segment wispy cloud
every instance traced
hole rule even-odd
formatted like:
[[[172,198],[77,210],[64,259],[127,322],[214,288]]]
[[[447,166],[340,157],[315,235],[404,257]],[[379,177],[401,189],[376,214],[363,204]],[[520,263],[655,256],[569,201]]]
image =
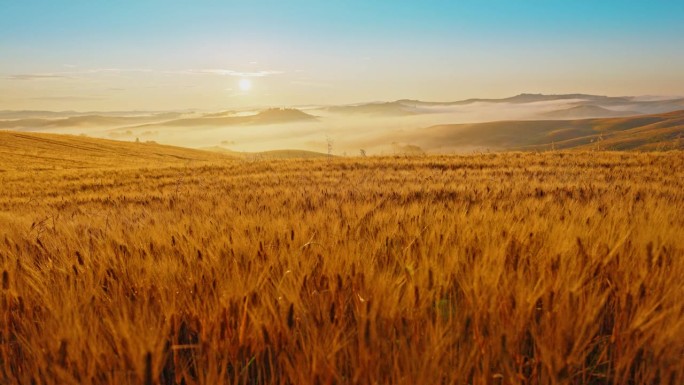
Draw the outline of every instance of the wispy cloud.
[[[35,73],[33,74],[16,74],[7,76],[6,79],[15,80],[36,80],[57,79],[68,79],[73,78],[64,74],[50,73]]]
[[[219,75],[223,76],[246,77],[264,77],[274,75],[282,74],[282,71],[267,70],[257,71],[238,71],[227,69],[201,69],[197,70],[191,70],[181,71],[182,73],[191,74]]]
[[[228,69],[195,69],[173,70],[159,70],[135,68],[94,68],[88,69],[49,73],[39,73],[13,74],[5,77],[11,80],[37,80],[60,79],[75,79],[89,77],[93,75],[104,74],[112,74],[116,75],[141,73],[146,74],[179,75],[210,75],[221,76],[244,77],[265,77],[284,73],[281,71],[271,70],[249,71],[239,71]]]
[[[46,73],[35,73],[13,74],[5,77],[6,79],[15,80],[45,80],[68,79],[80,79],[90,76],[88,75],[103,74],[113,74],[136,73],[151,73],[155,71],[147,69],[131,69],[109,68],[96,68],[94,69],[75,70]]]
[[[155,71],[151,69],[127,68],[129,69],[123,68],[97,68],[93,69],[87,69],[87,70],[72,72],[78,74],[98,74],[102,73],[109,74],[113,74],[136,73],[154,73]]]
[[[149,74],[162,73],[162,71],[156,71],[151,69],[129,68],[90,68],[92,69],[73,70],[53,73],[65,77],[72,79],[91,79],[100,76],[122,76],[134,74]]]
[[[42,97],[36,97],[30,98],[31,100],[54,101],[85,101],[100,100],[104,100],[105,98],[97,96],[46,96]]]
[[[290,84],[295,85],[309,87],[324,88],[331,87],[332,85],[328,83],[316,82],[312,81],[300,80],[294,80],[296,81],[291,81]]]

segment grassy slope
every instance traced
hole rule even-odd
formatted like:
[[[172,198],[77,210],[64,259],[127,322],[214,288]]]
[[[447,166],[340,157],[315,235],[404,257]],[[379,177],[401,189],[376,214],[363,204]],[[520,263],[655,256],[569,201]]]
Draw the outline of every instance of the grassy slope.
[[[676,140],[680,135],[684,137],[684,111],[676,111],[668,113],[628,117],[573,120],[507,121],[470,124],[438,125],[421,130],[416,142],[429,148],[442,147],[476,146],[503,149],[525,149],[532,150],[549,148],[553,142],[558,149],[588,146],[600,138],[604,149],[636,150],[684,148],[684,140]]]
[[[229,159],[227,155],[197,150],[163,145],[152,143],[138,143],[89,138],[79,136],[12,132],[0,131],[0,170],[25,169],[56,169],[140,166],[166,166],[217,161]]]
[[[329,156],[323,153],[304,150],[284,149],[286,150],[274,150],[258,152],[245,152],[235,151],[219,146],[215,146],[213,147],[200,148],[203,150],[225,154],[243,159],[254,159],[258,158],[265,159],[299,159],[322,158]]]
[[[628,111],[617,111],[608,109],[597,105],[586,104],[582,104],[569,108],[556,110],[541,114],[544,117],[550,119],[563,119],[567,120],[574,119],[602,118],[631,116],[638,115],[638,112]]]

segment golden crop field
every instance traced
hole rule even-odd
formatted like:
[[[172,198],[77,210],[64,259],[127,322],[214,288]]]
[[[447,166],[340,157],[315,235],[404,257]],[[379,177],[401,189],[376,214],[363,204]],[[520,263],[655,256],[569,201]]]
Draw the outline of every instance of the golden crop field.
[[[0,161],[0,384],[683,384],[684,380],[684,152],[630,153],[591,152],[507,153],[455,156],[345,158],[294,160],[232,160],[214,155],[190,159],[187,153],[173,153],[176,163],[141,161],[117,167],[116,161],[78,163],[78,151],[66,149],[63,158],[74,162],[60,167],[31,167],[10,153]]]

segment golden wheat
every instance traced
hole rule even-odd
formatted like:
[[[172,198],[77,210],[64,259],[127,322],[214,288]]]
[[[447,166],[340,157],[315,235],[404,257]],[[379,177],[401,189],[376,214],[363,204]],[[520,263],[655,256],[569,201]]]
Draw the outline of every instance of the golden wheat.
[[[0,268],[2,275],[0,318],[0,382],[13,384],[684,384],[684,153],[490,153],[472,156],[259,161],[215,161],[198,165],[64,168],[54,170],[5,168],[0,174]]]

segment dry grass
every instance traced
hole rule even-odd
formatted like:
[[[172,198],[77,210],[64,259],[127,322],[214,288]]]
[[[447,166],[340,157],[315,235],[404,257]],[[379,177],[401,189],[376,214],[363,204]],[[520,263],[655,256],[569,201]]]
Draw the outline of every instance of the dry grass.
[[[615,118],[579,119],[569,120],[537,120],[499,121],[469,124],[437,125],[408,135],[399,133],[401,140],[419,145],[426,149],[475,148],[494,148],[502,150],[522,150],[545,151],[553,149],[573,149],[582,151],[603,150],[620,150],[657,151],[684,150],[684,110],[665,113]]]
[[[157,144],[153,142],[136,143],[92,138],[80,136],[0,131],[0,172],[19,171],[68,170],[103,168],[121,168],[166,167],[173,165],[188,165],[225,160],[227,156],[209,152]]]
[[[31,171],[1,166],[0,179],[0,383],[17,384],[678,384],[684,381],[684,152],[652,154],[602,153],[495,154],[461,157],[383,158],[251,162],[225,161],[178,167],[93,168]]]

